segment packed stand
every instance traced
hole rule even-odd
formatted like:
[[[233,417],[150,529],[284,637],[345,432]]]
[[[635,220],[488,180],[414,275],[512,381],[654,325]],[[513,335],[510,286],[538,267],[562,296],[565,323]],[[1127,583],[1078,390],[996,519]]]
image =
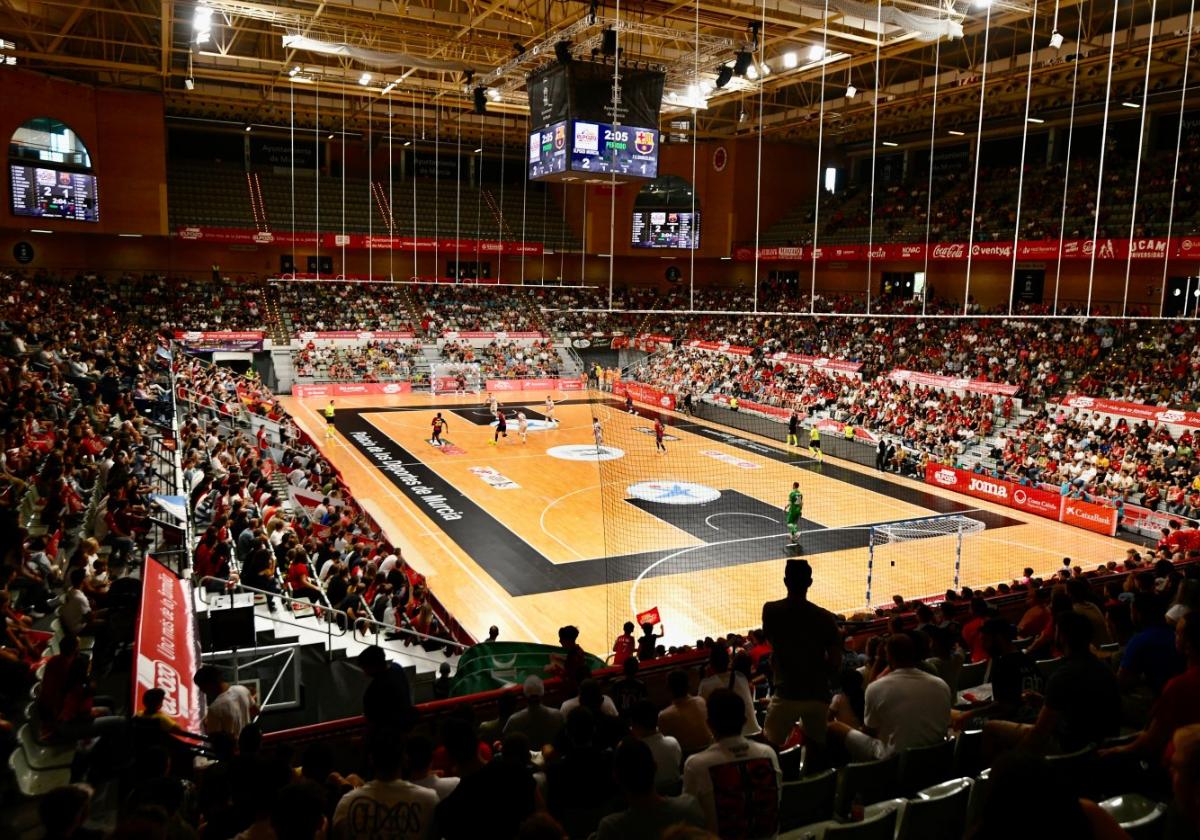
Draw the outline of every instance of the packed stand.
[[[299,335],[307,332],[362,331],[413,331],[413,325],[404,286],[396,283],[368,283],[298,281],[273,284],[271,288],[277,297],[283,326],[289,335]]]
[[[585,310],[608,310],[610,302],[607,288],[559,289],[552,287],[533,291],[533,298],[547,324],[553,332],[575,339],[584,338],[608,339],[616,335],[632,335],[644,318],[637,312],[627,314],[614,311],[580,311]],[[658,291],[648,287],[622,287],[615,288],[611,303],[613,310],[642,310],[655,308],[659,300]]]
[[[451,364],[479,364],[482,376],[496,378],[538,378],[559,376],[561,368],[561,359],[553,341],[535,341],[528,343],[509,341],[493,340],[484,346],[475,347],[468,343],[448,340],[440,347],[440,356]]]
[[[416,310],[419,314],[421,330],[430,337],[440,337],[446,332],[541,332],[532,298],[522,291],[504,287],[432,284],[415,287],[412,293]]]
[[[360,347],[316,346],[311,340],[307,346],[293,354],[294,371],[298,377],[320,382],[329,381],[357,381],[368,382],[391,381],[414,381],[417,377],[417,360],[421,355],[421,345],[410,342],[396,342],[372,340]]]

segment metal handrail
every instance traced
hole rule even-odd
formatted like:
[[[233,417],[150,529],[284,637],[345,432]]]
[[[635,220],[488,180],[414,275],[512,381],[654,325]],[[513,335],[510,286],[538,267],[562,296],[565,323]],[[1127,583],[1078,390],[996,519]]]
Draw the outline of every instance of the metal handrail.
[[[379,632],[378,628],[386,628],[385,632],[394,632],[411,636],[417,639],[432,641],[444,646],[450,646],[460,649],[465,649],[465,645],[457,641],[433,636],[403,627],[383,624],[371,618],[351,618],[346,612],[330,607],[321,607],[332,616],[340,616],[343,620],[336,635],[345,637],[347,629],[351,629],[351,636],[357,640],[358,636],[354,629],[354,622],[360,621],[376,626],[376,637],[378,641]],[[219,584],[227,588],[229,597],[239,590],[268,597],[277,598],[286,603],[300,603],[314,606],[306,599],[297,599],[285,594],[271,592],[237,582],[233,583],[231,589],[229,580],[211,576],[204,576],[199,579],[200,586],[196,587],[197,596],[206,606],[211,606],[216,602],[208,600],[208,590],[202,585],[209,582]],[[332,650],[333,621],[328,621],[325,626],[328,639],[328,650]],[[273,618],[272,620],[308,629],[313,629],[308,625],[302,625],[296,622],[281,618]],[[221,597],[227,597],[224,593],[217,596],[218,602]]]
[[[359,601],[367,612],[373,616],[370,618],[362,617],[355,621],[373,626],[377,645],[382,627],[385,633],[394,632],[403,633],[424,640],[435,642],[442,645],[465,651],[469,646],[456,640],[424,634],[414,630],[407,626],[390,625],[375,620],[369,604],[359,595]],[[354,630],[357,639],[357,626]]]

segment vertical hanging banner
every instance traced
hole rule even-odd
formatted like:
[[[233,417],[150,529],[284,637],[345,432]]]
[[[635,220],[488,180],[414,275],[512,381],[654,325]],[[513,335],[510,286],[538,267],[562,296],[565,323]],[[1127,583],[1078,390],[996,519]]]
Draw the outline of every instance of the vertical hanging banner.
[[[190,582],[181,579],[154,558],[147,556],[144,564],[141,609],[134,643],[133,702],[140,708],[142,693],[153,688],[163,689],[165,697],[162,711],[188,732],[201,733],[199,697],[192,681],[198,662],[197,644],[194,632]]]

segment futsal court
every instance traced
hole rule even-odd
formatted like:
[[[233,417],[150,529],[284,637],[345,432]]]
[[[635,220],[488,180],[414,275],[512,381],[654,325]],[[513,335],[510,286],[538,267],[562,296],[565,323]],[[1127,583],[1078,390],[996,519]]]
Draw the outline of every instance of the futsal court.
[[[1017,579],[1027,565],[1043,576],[1055,573],[1065,556],[1086,568],[1121,558],[1130,544],[827,456],[819,463],[805,446],[788,447],[783,425],[777,440],[667,410],[659,414],[666,426],[665,455],[655,452],[652,408],[635,403],[636,415],[609,394],[592,393],[555,393],[554,424],[546,420],[545,391],[505,396],[509,435],[494,445],[495,424],[481,396],[438,396],[422,394],[338,398],[335,435],[326,438],[322,398],[284,398],[296,418],[340,472],[356,498],[381,525],[446,606],[478,638],[494,623],[504,638],[553,641],[560,625],[578,625],[585,648],[606,651],[621,623],[654,606],[661,612],[666,644],[686,643],[720,628],[745,630],[758,625],[762,602],[782,596],[783,565],[789,557],[805,556],[815,568],[814,602],[847,615],[866,607],[870,526],[959,515],[984,523],[984,531],[963,538],[958,586],[984,586]],[[955,584],[956,539],[945,537],[877,548],[871,573],[871,604],[886,604],[893,594],[932,596]],[[798,547],[790,545],[783,509],[793,482],[799,482],[804,504]],[[439,411],[448,422],[441,448],[430,443],[431,420]],[[524,411],[530,426],[526,443],[518,433],[515,412]],[[596,448],[592,418],[601,420],[603,445]]]

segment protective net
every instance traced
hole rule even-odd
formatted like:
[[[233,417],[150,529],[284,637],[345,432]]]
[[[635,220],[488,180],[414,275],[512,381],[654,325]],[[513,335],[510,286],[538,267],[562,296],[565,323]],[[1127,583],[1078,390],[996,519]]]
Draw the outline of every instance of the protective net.
[[[431,365],[431,386],[434,394],[452,394],[481,393],[483,381],[479,363],[438,363]]]
[[[987,525],[981,520],[959,515],[953,515],[879,524],[871,527],[869,538],[865,605],[869,607],[877,606],[878,599],[873,589],[873,573],[876,566],[885,564],[893,568],[899,563],[914,564],[926,575],[928,583],[919,597],[949,588],[958,589],[960,584],[964,538],[984,531]]]

